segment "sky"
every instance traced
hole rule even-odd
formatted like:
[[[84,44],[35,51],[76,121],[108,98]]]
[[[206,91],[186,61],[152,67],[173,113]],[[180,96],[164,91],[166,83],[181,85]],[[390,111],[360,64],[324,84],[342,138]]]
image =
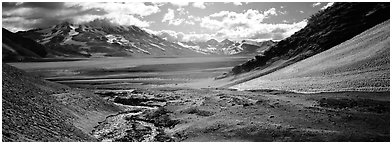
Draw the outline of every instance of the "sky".
[[[213,38],[219,41],[226,39],[240,41],[245,39],[266,40],[281,40],[291,35],[302,28],[306,26],[308,17],[332,5],[334,3],[322,2],[187,2],[178,1],[174,2],[75,2],[2,2],[2,27],[14,32],[32,29],[49,27],[60,23],[66,21],[76,24],[81,24],[98,19],[106,20],[116,24],[127,26],[131,25],[135,25],[142,28],[148,32],[152,33],[172,41],[205,41]]]

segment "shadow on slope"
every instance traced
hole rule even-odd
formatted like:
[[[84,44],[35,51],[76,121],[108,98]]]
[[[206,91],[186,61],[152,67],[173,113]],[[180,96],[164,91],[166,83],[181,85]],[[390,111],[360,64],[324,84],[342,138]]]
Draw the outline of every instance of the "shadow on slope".
[[[2,31],[2,57],[3,61],[21,61],[27,59],[35,59],[39,58],[46,57],[47,53],[47,52],[44,46],[38,43],[33,40],[26,38],[23,37],[18,34],[13,33],[3,28]]]

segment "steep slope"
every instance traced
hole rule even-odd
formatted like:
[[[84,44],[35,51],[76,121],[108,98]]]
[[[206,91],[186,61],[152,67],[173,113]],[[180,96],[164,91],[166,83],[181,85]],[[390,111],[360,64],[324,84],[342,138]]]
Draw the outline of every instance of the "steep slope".
[[[26,37],[33,39],[51,49],[51,54],[58,56],[78,56],[82,57],[97,56],[191,56],[202,55],[199,53],[183,47],[175,43],[170,42],[147,32],[135,26],[122,26],[111,23],[105,20],[95,20],[91,22],[77,25],[66,22],[44,29],[36,29],[18,33]]]
[[[2,66],[2,139],[4,142],[11,141],[97,141],[93,137],[89,135],[94,126],[98,125],[98,122],[104,120],[106,116],[117,112],[119,109],[115,106],[101,99],[97,96],[87,92],[71,89],[66,86],[42,80],[38,77],[26,73],[20,70],[3,63]]]
[[[384,21],[389,19],[389,3],[365,3],[362,2],[358,3],[336,3],[332,6],[312,16],[308,21],[308,25],[291,36],[281,41],[276,45],[265,51],[263,55],[258,55],[253,59],[232,69],[231,74],[232,75],[248,72],[257,68],[258,71],[263,70],[265,71],[263,75],[297,62],[324,51],[333,47]]]
[[[23,37],[17,34],[11,32],[3,28],[2,31],[2,57],[3,61],[7,62],[12,61],[22,61],[26,59],[30,59],[46,57],[47,53],[47,52],[44,46],[38,43],[33,40],[26,38]]]
[[[358,91],[389,91],[390,57],[390,21],[388,20],[358,35],[351,39],[328,50],[299,62],[269,74],[238,85],[233,86],[232,88],[244,90],[265,89],[273,89],[291,91],[307,92]]]

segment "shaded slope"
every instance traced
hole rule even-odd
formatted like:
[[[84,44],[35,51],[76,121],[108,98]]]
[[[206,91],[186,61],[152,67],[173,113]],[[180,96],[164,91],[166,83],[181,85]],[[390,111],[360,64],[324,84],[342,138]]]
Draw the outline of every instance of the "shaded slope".
[[[102,121],[108,115],[117,112],[118,108],[102,100],[96,96],[85,92],[72,90],[65,86],[58,84],[42,80],[38,77],[33,76],[6,64],[2,64],[2,137],[3,141],[95,141],[95,139],[89,135],[93,126],[97,125],[97,121]]]
[[[279,42],[279,43],[268,50],[262,55],[257,56],[253,59],[232,69],[231,74],[238,74],[251,71],[257,68],[260,69],[267,69],[275,64],[275,68],[267,71],[263,74],[267,74],[273,71],[297,62],[324,51],[333,47],[384,21],[389,19],[389,3],[365,3],[362,2],[358,3],[336,3],[332,6],[312,16],[308,21],[308,25],[291,36]],[[275,63],[281,61],[279,64]]]
[[[334,91],[389,91],[389,79],[390,41],[390,21],[388,20],[368,30],[345,42],[326,51],[294,64],[269,74],[232,87],[230,88],[243,89],[273,89],[294,91],[309,92]]]
[[[11,32],[3,28],[2,29],[2,57],[3,61],[21,61],[27,58],[41,58],[46,56],[47,52],[44,46],[38,43],[33,40],[26,38],[23,37],[17,34]]]

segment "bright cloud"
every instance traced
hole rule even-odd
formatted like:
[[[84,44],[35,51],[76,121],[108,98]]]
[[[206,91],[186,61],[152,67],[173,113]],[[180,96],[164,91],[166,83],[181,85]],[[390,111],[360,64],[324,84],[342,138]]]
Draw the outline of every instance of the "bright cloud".
[[[170,30],[163,30],[159,31],[145,30],[163,38],[167,40],[174,41],[206,41],[213,38],[218,40],[222,40],[227,38],[233,40],[240,41],[244,39],[250,39],[277,40],[281,40],[288,37],[296,32],[306,26],[308,20],[304,20],[296,23],[287,24],[289,23],[281,24],[261,24],[251,29],[247,28],[238,28],[234,30],[226,29],[222,29],[218,31],[214,34],[196,33],[192,33],[186,34],[182,32],[178,32]]]
[[[206,7],[204,4],[204,2],[195,2],[194,1],[193,6],[198,8],[205,9]]]
[[[188,6],[189,2],[184,1],[186,2],[182,1],[174,1],[169,3],[172,3],[170,4],[180,7]]]
[[[223,2],[226,3],[232,3],[232,4],[237,6],[241,6],[243,4],[240,2]]]
[[[215,35],[211,34],[197,34],[195,33],[185,34],[181,32],[178,32],[170,30],[166,30],[154,31],[148,29],[144,29],[148,32],[156,35],[164,39],[171,41],[185,41],[183,42],[192,41],[206,41],[210,39],[215,38]]]
[[[213,30],[217,30],[225,28],[229,28],[229,29],[233,28],[242,27],[246,27],[248,28],[253,26],[251,25],[257,25],[261,23],[266,18],[273,15],[277,15],[275,8],[272,8],[265,11],[261,11],[250,9],[243,13],[239,13],[226,11],[221,11],[217,13],[212,14],[209,16],[202,18],[201,26]],[[224,18],[220,21],[213,18],[219,18],[219,17]]]
[[[323,10],[333,5],[334,3],[335,2],[330,2],[328,3],[323,7],[320,9]]]
[[[220,39],[229,38],[243,39],[250,38],[266,39],[268,38],[276,40],[280,40],[289,36],[300,29],[307,25],[307,21],[305,20],[297,23],[287,24],[271,24],[263,23],[263,20],[271,16],[278,15],[274,7],[265,11],[261,11],[250,9],[245,12],[241,13],[232,12],[226,11],[221,11],[217,13],[211,14],[210,16],[202,18],[200,25],[203,27],[216,31],[217,31],[216,36],[222,38]],[[220,20],[215,18],[222,18]]]
[[[179,18],[175,18],[175,14],[173,9],[168,9],[168,11],[164,16],[162,20],[162,22],[168,22],[170,26],[171,25],[177,25],[175,26],[182,24],[185,20],[186,19]]]
[[[164,22],[169,21],[174,19],[174,10],[172,9],[168,9],[168,11],[164,16],[162,20],[162,22]]]
[[[318,2],[317,3],[313,3],[312,6],[315,7],[320,5],[322,3]]]

